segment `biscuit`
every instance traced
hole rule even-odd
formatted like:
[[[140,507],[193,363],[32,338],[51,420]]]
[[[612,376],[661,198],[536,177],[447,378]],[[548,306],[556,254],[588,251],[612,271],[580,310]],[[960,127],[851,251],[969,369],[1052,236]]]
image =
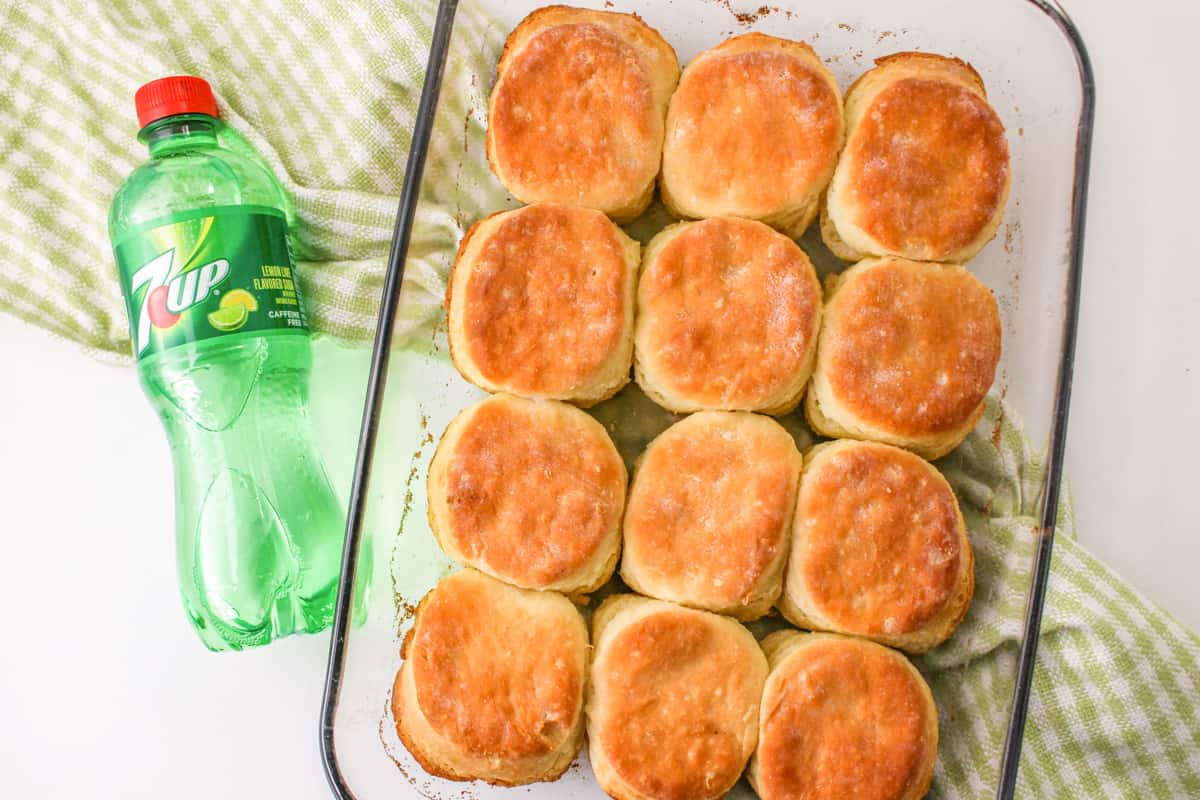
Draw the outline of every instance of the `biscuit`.
[[[453,361],[465,379],[488,392],[506,392],[523,397],[562,400],[587,407],[613,395],[629,381],[634,319],[634,295],[641,247],[598,211],[557,205],[539,204],[491,215],[471,228],[460,246],[447,291],[448,335]]]
[[[421,602],[401,653],[404,661],[396,677],[391,700],[399,738],[428,773],[453,780],[483,780],[496,785],[518,785],[559,778],[581,750],[584,730],[583,697],[587,666],[588,636],[584,620],[568,599],[554,593],[528,591],[509,586],[471,569],[445,577]]]
[[[635,15],[550,5],[532,13],[515,28],[506,42],[490,97],[486,146],[488,160],[499,181],[516,197],[526,203],[553,202],[599,209],[623,224],[637,217],[649,204],[660,167],[665,115],[670,95],[680,77],[677,56],[660,34]]]
[[[833,174],[843,136],[842,99],[834,76],[807,44],[751,32],[733,38],[698,55],[683,72],[668,109],[661,181],[663,201],[676,216],[691,218],[735,216],[760,220],[797,239],[816,216],[819,198]]]
[[[534,401],[498,394],[479,402],[459,414],[448,427],[430,464],[427,489],[430,524],[439,544],[449,557],[521,588],[577,593],[592,592],[610,579],[620,554],[622,516],[626,494],[627,475],[622,459],[602,425],[578,408],[554,401]]]
[[[957,59],[924,53],[899,53],[881,59],[848,90],[845,99],[846,142],[822,207],[821,233],[827,245],[837,256],[854,262],[868,255],[896,255],[912,259],[961,263],[973,257],[995,236],[1000,224],[1011,184],[1010,158],[1004,126],[986,96],[981,78],[969,65]]]
[[[834,280],[826,301],[815,371],[804,405],[811,426],[823,436],[868,439],[904,447],[929,459],[939,458],[957,446],[978,423],[1001,355],[1001,324],[998,306],[990,290],[966,269],[958,265],[908,261],[894,257],[861,261]]]
[[[763,695],[757,748],[747,776],[761,800],[917,800],[929,791],[937,756],[938,720],[932,694],[919,672],[900,654],[873,643],[840,636],[780,631],[762,641],[772,668]]]
[[[972,599],[974,587],[974,557],[956,497],[943,476],[929,463],[904,450],[876,443],[842,440],[818,445],[808,452],[801,480],[784,591],[779,606],[785,617],[799,627],[861,636],[914,653],[924,652],[946,640],[964,617]]]
[[[668,428],[651,443],[636,466],[624,523],[624,553],[620,574],[627,585],[642,594],[751,621],[767,613],[780,595],[802,460],[791,435],[771,418],[743,412],[699,412]]]
[[[683,413],[701,410],[740,410],[782,415],[796,408],[812,370],[821,316],[821,288],[809,258],[791,239],[756,221],[727,217],[675,224],[658,233],[646,247],[637,292],[638,315],[635,328],[635,379],[649,397],[668,410]]]
[[[760,697],[767,672],[767,662],[752,635],[733,619],[632,595],[615,595],[604,602],[593,617],[594,651],[587,703],[587,724],[590,762],[601,789],[618,800],[717,800],[734,786],[755,748]]]

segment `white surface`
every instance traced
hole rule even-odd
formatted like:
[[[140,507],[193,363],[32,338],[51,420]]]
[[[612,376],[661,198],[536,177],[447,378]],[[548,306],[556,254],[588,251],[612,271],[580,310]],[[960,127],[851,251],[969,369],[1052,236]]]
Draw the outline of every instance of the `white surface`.
[[[1180,100],[1195,97],[1194,32],[1200,24],[1200,6],[1194,3],[1153,0],[1132,4],[1111,0],[1069,3],[1094,59],[1098,99],[1077,362],[1069,431],[1067,468],[1082,542],[1134,585],[1194,630],[1200,630],[1200,593],[1194,568],[1200,560],[1200,508],[1197,504],[1197,451],[1200,447],[1200,278],[1189,238],[1200,220],[1200,142],[1197,138],[1200,108]],[[1147,124],[1166,109],[1170,124]]]
[[[6,544],[0,558],[0,675],[6,716],[0,730],[0,796],[40,798],[328,798],[318,756],[318,715],[329,636],[289,637],[266,648],[214,655],[203,649],[183,614],[175,573],[172,478],[167,442],[132,369],[99,363],[69,344],[0,315],[0,365],[4,389],[0,402],[0,527]],[[325,345],[315,366],[324,381],[364,381],[369,353],[339,353],[334,371],[333,347]],[[349,480],[360,408],[343,418],[345,444],[326,454],[330,474]],[[315,407],[327,420],[334,409]]]
[[[0,317],[0,528],[6,541],[0,560],[0,677],[6,714],[0,737],[0,796],[132,798],[326,798],[317,752],[317,716],[327,637],[296,637],[253,652],[217,656],[202,650],[182,614],[175,583],[172,525],[172,489],[167,447],[131,369],[102,365],[68,344]],[[1193,455],[1200,442],[1200,273],[1185,242],[1200,215],[1200,172],[1195,135],[1200,115],[1192,103],[1190,52],[1200,13],[1195,5],[1148,0],[1137,5],[1096,0],[1072,8],[1096,61],[1099,101],[1081,327],[1067,462],[1082,541],[1140,589],[1194,628],[1200,628],[1200,596],[1193,577],[1200,550]],[[344,447],[327,455],[331,476],[346,481],[358,411],[324,406],[318,396],[315,412],[345,428]],[[317,365],[322,380],[362,382],[366,354],[331,358],[326,346]],[[1161,108],[1172,108],[1171,125],[1151,125]]]

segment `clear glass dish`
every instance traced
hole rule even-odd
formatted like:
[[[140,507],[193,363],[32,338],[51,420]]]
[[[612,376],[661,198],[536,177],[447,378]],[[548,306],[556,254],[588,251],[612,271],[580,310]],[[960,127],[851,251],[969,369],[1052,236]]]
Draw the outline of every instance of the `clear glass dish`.
[[[576,5],[637,12],[676,48],[681,64],[729,36],[754,30],[810,42],[846,87],[878,57],[901,50],[924,50],[958,56],[974,64],[1009,132],[1013,167],[1012,193],[1000,235],[970,265],[998,296],[1004,327],[1004,351],[994,392],[1019,419],[1035,452],[1045,453],[1040,536],[1032,548],[1028,608],[1004,747],[994,764],[976,766],[993,776],[998,798],[1013,796],[1058,504],[1077,311],[1094,87],[1086,53],[1073,25],[1057,5],[1037,0],[773,0],[770,8],[737,0],[571,0]],[[504,33],[546,0],[442,0],[401,204],[364,417],[338,611],[333,635],[321,729],[322,756],[335,796],[346,798],[499,798],[515,796],[562,800],[603,797],[586,766],[578,762],[558,782],[511,789],[449,782],[426,775],[398,741],[390,709],[390,692],[415,604],[452,566],[436,545],[426,517],[424,479],[438,437],[455,413],[483,395],[460,378],[449,360],[444,329],[391,346],[392,321],[407,292],[422,290],[400,282],[419,195],[439,188],[420,182],[430,133],[484,110],[453,108],[437,100],[446,46],[455,44],[454,14],[469,2],[497,21],[495,64]],[[631,388],[592,411],[610,428],[624,456],[630,460],[672,419]],[[364,622],[349,625],[355,567],[373,571]],[[829,256],[812,229],[801,242],[821,271],[843,266]],[[663,224],[665,217],[653,208],[628,228],[642,240]],[[471,174],[442,162],[432,174]],[[484,154],[462,148],[459,160],[482,159]],[[743,782],[730,797],[754,796]],[[805,435],[798,415],[790,426]],[[930,796],[941,796],[936,779]]]

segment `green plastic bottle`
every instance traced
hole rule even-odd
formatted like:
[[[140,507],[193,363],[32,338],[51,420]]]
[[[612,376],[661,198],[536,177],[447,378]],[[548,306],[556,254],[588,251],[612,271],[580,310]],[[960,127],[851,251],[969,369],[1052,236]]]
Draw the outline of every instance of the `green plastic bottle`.
[[[293,632],[316,632],[330,626],[339,573],[344,518],[313,442],[306,406],[312,354],[304,307],[297,289],[287,234],[289,206],[286,194],[267,166],[223,127],[210,86],[200,78],[178,75],[148,83],[135,94],[141,141],[149,147],[150,159],[134,171],[112,200],[108,227],[128,310],[134,351],[144,389],[161,418],[171,445],[175,476],[177,569],[185,608],[203,643],[214,651],[262,645]]]

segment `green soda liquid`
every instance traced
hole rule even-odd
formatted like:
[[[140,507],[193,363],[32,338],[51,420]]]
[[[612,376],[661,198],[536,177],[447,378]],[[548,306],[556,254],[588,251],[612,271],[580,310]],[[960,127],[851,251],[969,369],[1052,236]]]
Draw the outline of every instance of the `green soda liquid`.
[[[289,204],[283,189],[265,164],[244,147],[231,147],[207,85],[197,79],[170,78],[147,85],[139,94],[140,140],[149,146],[150,160],[136,169],[115,195],[110,209],[109,231],[128,308],[133,345],[144,390],[158,412],[170,442],[175,475],[177,568],[185,609],[203,643],[214,651],[262,645],[293,632],[318,632],[330,626],[339,574],[344,517],[314,445],[307,406],[311,359],[310,339],[287,236]],[[157,86],[159,105],[143,115],[144,92]],[[156,111],[183,110],[146,121]]]

